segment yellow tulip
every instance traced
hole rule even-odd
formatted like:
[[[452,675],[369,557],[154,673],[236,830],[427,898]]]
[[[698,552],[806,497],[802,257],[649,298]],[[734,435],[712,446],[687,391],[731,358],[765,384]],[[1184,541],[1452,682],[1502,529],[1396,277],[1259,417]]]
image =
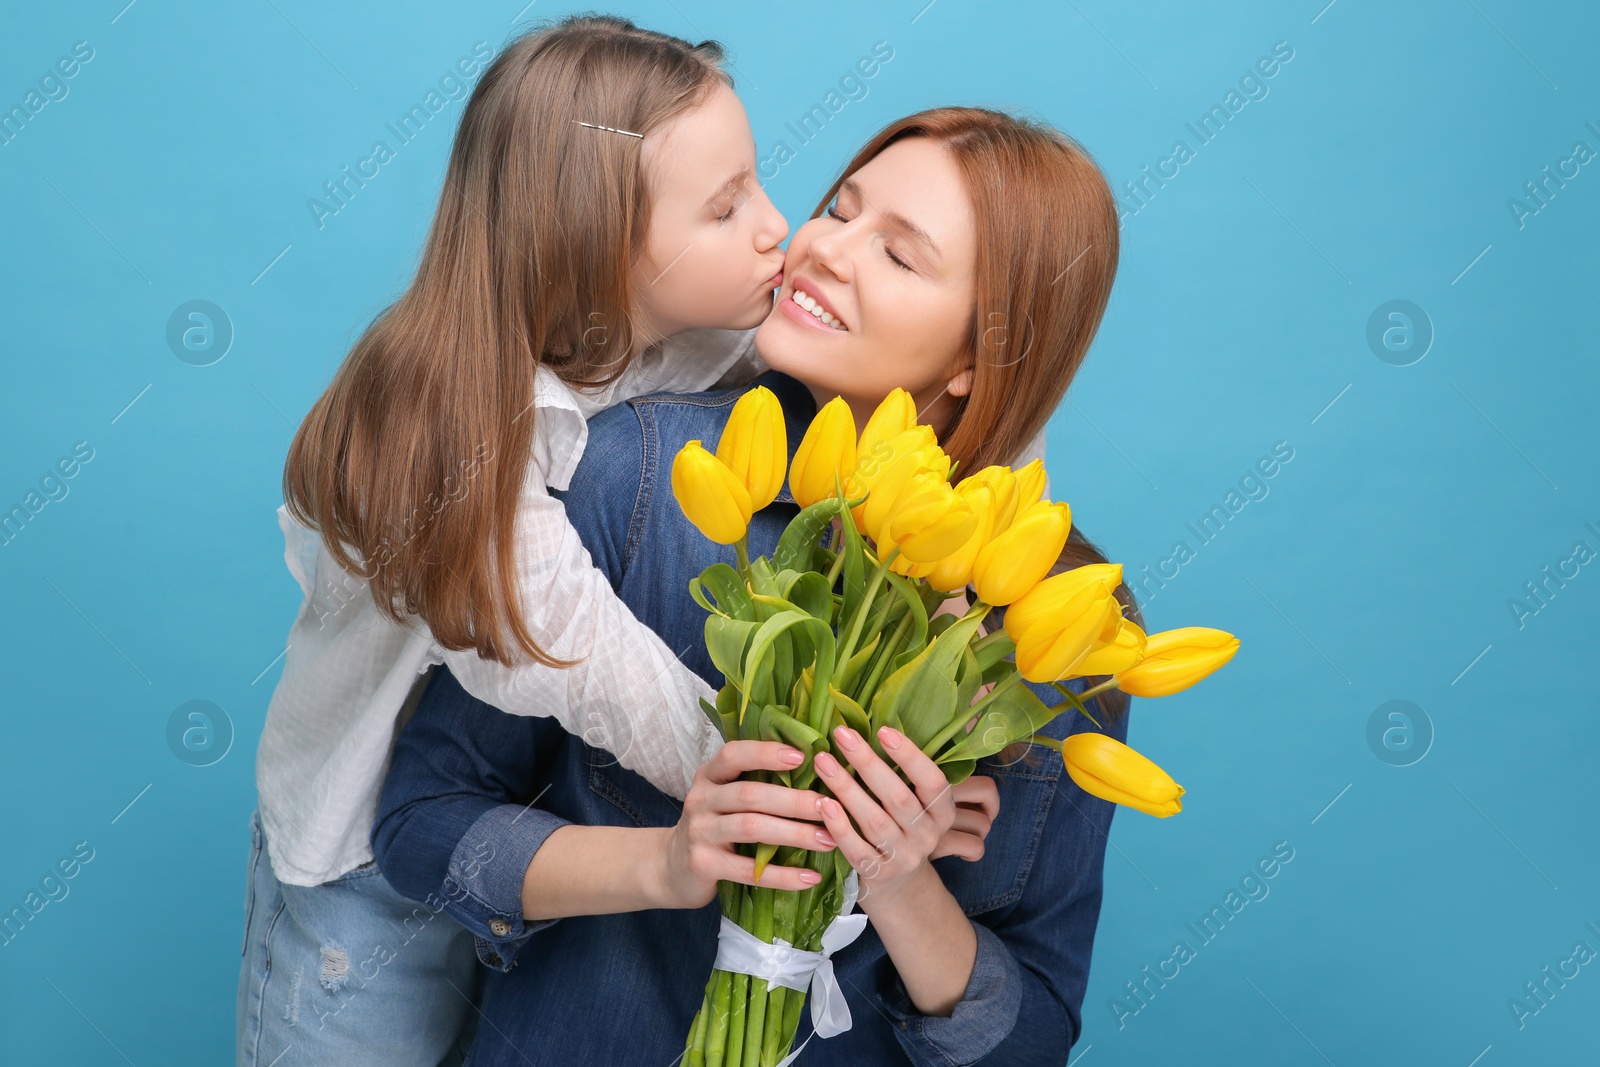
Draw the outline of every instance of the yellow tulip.
[[[762,385],[742,395],[734,406],[717,446],[716,455],[744,484],[754,510],[761,510],[773,501],[783,485],[788,459],[788,448],[784,416],[781,405],[774,394]]]
[[[1054,623],[1065,618],[1068,610],[1082,590],[1098,583],[1114,590],[1122,581],[1122,565],[1118,563],[1084,565],[1046,578],[1007,608],[1004,619],[1004,629],[1016,641],[1028,630],[1041,623]]]
[[[993,537],[979,553],[973,566],[972,579],[979,600],[992,605],[1007,605],[1020,598],[1041,582],[1058,561],[1070,532],[1070,509],[1067,504],[1040,501],[1021,512],[1007,529]]]
[[[942,592],[952,592],[965,588],[971,580],[973,565],[980,551],[987,543],[996,524],[996,494],[989,484],[969,478],[957,484],[955,491],[978,517],[978,522],[972,534],[964,545],[934,565],[926,576],[930,586]]]
[[[1135,665],[1146,655],[1147,637],[1144,631],[1130,620],[1124,619],[1118,603],[1116,612],[1108,623],[1109,637],[1105,632],[1074,669],[1079,675],[1114,675]]]
[[[1117,804],[1133,808],[1159,818],[1168,817],[1181,811],[1181,797],[1186,791],[1161,768],[1144,756],[1116,739],[1097,732],[1083,732],[1070,735],[1063,740],[1061,748],[1064,764],[1070,776],[1085,792]]]
[[[957,491],[961,492],[964,486],[986,486],[991,492],[994,515],[991,536],[1003,531],[1009,527],[1017,512],[1017,480],[1014,472],[1005,466],[991,465],[957,482]]]
[[[888,441],[900,433],[917,425],[917,410],[913,398],[903,388],[896,388],[890,392],[878,406],[863,429],[857,451],[863,460],[869,457],[879,443]]]
[[[876,448],[871,456],[861,454],[856,472],[846,486],[848,496],[859,497],[864,490],[868,495],[867,501],[852,511],[859,530],[870,535],[881,528],[899,492],[911,476],[924,469],[948,477],[950,460],[937,445],[934,433],[930,427],[923,425],[902,432]]]
[[[1118,687],[1131,695],[1147,697],[1165,696],[1184,690],[1208,676],[1229,661],[1238,650],[1240,643],[1236,636],[1221,630],[1203,627],[1184,627],[1149,635],[1144,656],[1139,662],[1115,675]]]
[[[890,564],[890,571],[908,578],[924,578],[930,575],[938,564],[934,563],[916,563],[903,554],[894,557]]]
[[[1024,509],[1041,499],[1046,484],[1047,474],[1041,460],[1035,459],[1015,472],[1017,487],[1018,510]]]
[[[801,507],[807,507],[834,496],[838,485],[853,474],[857,465],[856,434],[853,415],[849,406],[841,397],[836,397],[822,407],[807,430],[796,452],[789,474],[792,495]]]
[[[914,563],[929,564],[936,563],[957,550],[969,539],[978,523],[978,515],[951,487],[943,474],[923,469],[909,478],[894,501],[889,515],[875,537],[880,553],[886,553],[891,546],[898,546],[902,555]]]
[[[1016,644],[1015,662],[1020,674],[1028,681],[1042,683],[1062,680],[1084,674],[1078,665],[1103,632],[1116,607],[1115,596],[1103,582],[1096,581],[1080,588],[1072,598],[1061,606],[1060,614],[1048,621],[1032,625],[1018,637],[1012,637]]]
[[[752,500],[744,482],[720,459],[705,449],[700,440],[691,440],[683,447],[674,459],[671,474],[673,492],[686,516],[710,540],[719,544],[732,544],[745,537],[752,514]]]

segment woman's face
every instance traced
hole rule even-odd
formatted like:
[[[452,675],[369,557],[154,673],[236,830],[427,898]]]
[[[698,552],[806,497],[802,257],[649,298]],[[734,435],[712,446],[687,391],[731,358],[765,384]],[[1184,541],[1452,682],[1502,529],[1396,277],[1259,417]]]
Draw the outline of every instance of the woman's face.
[[[960,173],[946,149],[928,139],[915,136],[892,144],[846,179],[828,213],[801,226],[789,244],[777,302],[756,335],[757,350],[771,366],[807,384],[819,405],[837,395],[847,399],[860,426],[892,388],[903,387],[915,398],[922,420],[941,432],[959,397],[970,390],[972,357],[967,341],[975,304],[976,237],[970,202]]]
[[[788,234],[788,225],[757,182],[754,142],[744,108],[734,90],[719,82],[701,103],[644,137],[641,157],[651,195],[651,219],[647,245],[634,270],[634,287],[650,341],[692,328],[748,329],[760,323],[769,310],[783,259],[780,243]]]

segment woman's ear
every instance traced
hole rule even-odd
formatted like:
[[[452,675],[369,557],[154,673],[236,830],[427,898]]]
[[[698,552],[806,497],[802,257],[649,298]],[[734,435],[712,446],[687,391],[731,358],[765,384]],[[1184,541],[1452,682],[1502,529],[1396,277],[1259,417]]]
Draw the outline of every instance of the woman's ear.
[[[950,379],[945,391],[952,396],[965,396],[970,393],[973,382],[973,368],[969,366]]]

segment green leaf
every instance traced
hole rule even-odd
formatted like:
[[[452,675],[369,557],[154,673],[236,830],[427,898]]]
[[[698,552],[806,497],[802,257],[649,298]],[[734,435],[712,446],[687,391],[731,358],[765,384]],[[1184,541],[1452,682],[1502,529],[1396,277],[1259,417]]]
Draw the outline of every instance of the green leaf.
[[[977,760],[973,759],[952,760],[941,765],[947,780],[952,785],[956,785],[970,777],[977,765]]]
[[[996,630],[975,641],[971,647],[978,660],[980,668],[986,673],[995,665],[1005,660],[1015,652],[1015,643],[1004,630]]]
[[[755,621],[755,616],[746,585],[734,568],[725,563],[716,563],[705,569],[699,577],[690,581],[689,586],[691,595],[699,605],[707,610],[745,621]],[[705,589],[717,600],[715,606],[708,602],[705,597]]]
[[[873,732],[869,718],[865,710],[855,701],[835,688],[831,688],[830,695],[835,706],[839,711],[845,723],[864,737],[870,736]]]
[[[833,622],[834,598],[825,576],[814,571],[807,571],[797,576],[786,592],[787,599],[803,611],[831,626]]]
[[[794,627],[804,627],[817,649],[814,661],[816,684],[825,686],[831,680],[834,663],[834,635],[828,624],[805,613],[797,611],[781,611],[762,623],[751,640],[744,661],[744,677],[752,680],[752,686],[764,679],[770,680],[772,675],[773,643],[784,633]],[[820,706],[826,703],[826,692],[822,693],[823,698],[820,702],[814,689],[812,703],[812,713],[821,715]],[[756,693],[747,690],[744,701],[745,709],[756,698]],[[774,691],[768,699],[777,695]]]
[[[1019,683],[1010,686],[987,704],[974,728],[933,758],[942,765],[952,761],[981,758],[998,752],[1013,741],[1026,739],[1052,721],[1061,709],[1046,705],[1030,688]]]
[[[907,648],[920,649],[925,641],[930,640],[930,624],[927,610],[921,598],[917,585],[902,576],[890,571],[887,575],[890,584],[911,613],[912,627]]]
[[[964,651],[956,679],[957,691],[957,706],[962,709],[969,708],[983,682],[983,673],[976,656],[969,645]]]
[[[772,558],[773,565],[778,571],[789,570],[802,572],[815,570],[815,554],[821,543],[823,535],[840,511],[841,503],[839,497],[832,497],[805,508],[790,522],[781,536]]]
[[[760,625],[753,621],[745,621],[718,614],[713,614],[707,617],[705,628],[706,647],[712,662],[730,682],[743,689],[747,683],[743,667],[747,651]]]
[[[842,519],[844,539],[841,549],[845,554],[845,563],[842,576],[843,597],[839,615],[839,620],[851,620],[865,596],[867,571],[865,542],[856,527],[853,519],[847,512]]]
[[[750,586],[752,591],[767,596],[781,596],[776,579],[777,572],[765,557],[760,557],[750,562],[749,568],[750,574]]]
[[[767,706],[761,719],[760,728],[763,740],[783,742],[801,750],[806,756],[804,767],[817,752],[826,750],[829,746],[826,738],[805,723],[794,717],[787,707]]]
[[[715,711],[724,741],[737,740],[739,734],[738,713],[740,692],[733,684],[727,683],[718,691]]]
[[[874,724],[881,725],[892,716],[904,723],[901,728],[920,749],[949,725],[958,712],[965,714],[965,707],[958,707],[956,677],[969,644],[980,622],[978,618],[962,618],[947,626],[933,642],[889,676],[872,699],[871,713]]]
[[[851,656],[850,660],[838,671],[834,680],[841,689],[848,689],[852,687],[866,665],[872,658],[882,640],[883,634],[874,634],[871,642]]]

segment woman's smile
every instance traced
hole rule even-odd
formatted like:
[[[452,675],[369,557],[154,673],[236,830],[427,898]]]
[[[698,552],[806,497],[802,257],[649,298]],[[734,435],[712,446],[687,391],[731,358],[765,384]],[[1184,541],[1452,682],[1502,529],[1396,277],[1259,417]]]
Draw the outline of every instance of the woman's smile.
[[[849,330],[824,304],[802,289],[796,288],[779,298],[779,309],[785,316],[806,327],[830,333],[845,333]]]

